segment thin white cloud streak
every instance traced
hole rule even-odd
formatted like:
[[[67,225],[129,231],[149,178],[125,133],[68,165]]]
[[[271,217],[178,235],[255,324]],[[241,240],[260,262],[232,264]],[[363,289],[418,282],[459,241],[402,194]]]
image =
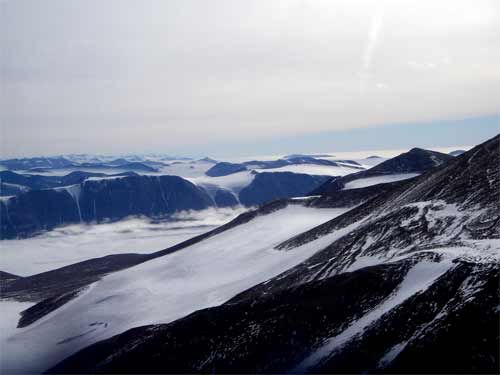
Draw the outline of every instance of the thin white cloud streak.
[[[369,30],[367,44],[363,56],[362,61],[362,65],[360,75],[360,95],[364,94],[367,80],[369,78],[370,68],[372,64],[373,57],[376,46],[379,39],[380,32],[383,24],[383,19],[384,13],[383,8],[383,4],[380,4],[374,13],[371,19],[371,25]]]

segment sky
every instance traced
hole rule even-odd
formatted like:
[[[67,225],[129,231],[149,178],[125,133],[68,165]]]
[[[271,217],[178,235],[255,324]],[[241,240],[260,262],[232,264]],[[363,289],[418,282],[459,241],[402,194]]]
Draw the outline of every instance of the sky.
[[[157,152],[190,155],[219,155],[393,148],[401,146],[446,146],[475,144],[500,132],[500,0],[286,0],[0,0],[0,110],[1,131],[0,156],[49,155],[68,153],[124,153]]]

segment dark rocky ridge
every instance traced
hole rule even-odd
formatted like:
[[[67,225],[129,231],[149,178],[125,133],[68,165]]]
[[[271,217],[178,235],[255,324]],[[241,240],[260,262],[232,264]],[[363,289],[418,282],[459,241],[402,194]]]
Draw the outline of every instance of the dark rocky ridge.
[[[294,372],[333,373],[496,373],[498,366],[498,317],[495,311],[498,298],[498,267],[459,263],[421,294],[414,295],[383,316],[358,337],[311,368],[300,368],[300,363],[328,339],[343,331],[347,322],[358,319],[378,306],[395,291],[415,259],[409,259],[398,263],[375,266],[313,282],[265,296],[256,300],[246,300],[200,311],[167,325],[146,326],[133,329],[82,350],[48,371],[52,373],[286,373]],[[385,364],[380,360],[402,341],[407,343],[394,361]],[[481,320],[481,326],[469,324]]]
[[[352,207],[363,203],[380,194],[385,194],[406,183],[406,181],[397,181],[395,182],[372,185],[367,187],[354,189],[348,189],[316,196],[311,196],[305,200],[304,204],[311,207],[322,208],[331,208]]]
[[[318,176],[303,174],[288,172],[261,172],[256,174],[255,177],[251,183],[240,191],[239,195],[239,199],[241,203],[247,206],[259,205],[273,200],[294,197],[303,196],[327,180],[329,176]]]
[[[500,136],[497,136],[440,167],[414,179],[403,181],[393,189],[378,195],[341,216],[294,237],[277,246],[281,250],[288,251],[338,230],[354,225],[348,236],[343,236],[298,266],[277,277],[275,281],[253,288],[254,298],[261,294],[266,294],[307,280],[324,278],[342,271],[351,265],[359,256],[385,256],[390,253],[411,253],[434,246],[441,247],[461,245],[462,235],[472,239],[500,238],[500,152]],[[447,205],[455,205],[456,212],[446,213]],[[420,206],[411,204],[426,202]]]
[[[283,167],[289,165],[298,165],[305,164],[329,166],[339,166],[343,164],[348,164],[352,168],[361,170],[365,169],[356,162],[351,160],[344,160],[332,161],[305,155],[291,155],[282,159],[267,161],[254,160],[241,163],[236,163],[220,162],[215,165],[206,172],[206,175],[213,177],[224,176],[250,169],[270,169]]]
[[[333,193],[342,190],[349,182],[364,178],[375,177],[394,174],[411,173],[423,173],[444,164],[454,158],[450,155],[418,148],[414,148],[407,152],[385,161],[367,170],[341,177],[333,178],[323,184],[316,189],[310,192],[310,195],[315,195]]]

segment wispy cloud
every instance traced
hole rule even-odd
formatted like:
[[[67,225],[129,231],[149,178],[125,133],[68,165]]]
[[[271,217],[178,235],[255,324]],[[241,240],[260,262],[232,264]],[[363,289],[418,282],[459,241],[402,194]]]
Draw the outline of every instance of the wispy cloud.
[[[360,94],[363,94],[365,92],[367,80],[369,79],[369,75],[375,49],[379,40],[382,27],[383,23],[384,11],[382,4],[381,6],[380,4],[373,14],[370,25],[367,41],[362,59],[362,65],[360,75]]]

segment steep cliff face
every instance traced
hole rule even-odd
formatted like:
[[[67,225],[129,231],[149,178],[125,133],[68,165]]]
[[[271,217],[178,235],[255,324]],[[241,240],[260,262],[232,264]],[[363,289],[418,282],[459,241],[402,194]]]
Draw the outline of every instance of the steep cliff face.
[[[256,174],[254,180],[247,187],[243,188],[239,194],[239,199],[241,203],[247,206],[257,205],[274,200],[286,198],[303,196],[330,178],[326,176],[313,176],[305,174],[301,174],[288,172],[262,172]]]
[[[214,201],[218,208],[219,207],[231,207],[236,206],[239,204],[238,200],[234,194],[230,191],[225,189],[218,189],[215,193],[214,197]]]
[[[25,237],[40,231],[52,229],[57,226],[73,223],[99,222],[117,220],[130,215],[142,215],[150,217],[165,216],[181,210],[198,210],[213,206],[213,201],[205,191],[180,177],[172,176],[123,176],[125,177],[96,180],[87,180],[79,184],[53,189],[30,191],[1,202],[0,216],[1,220],[1,238]]]

